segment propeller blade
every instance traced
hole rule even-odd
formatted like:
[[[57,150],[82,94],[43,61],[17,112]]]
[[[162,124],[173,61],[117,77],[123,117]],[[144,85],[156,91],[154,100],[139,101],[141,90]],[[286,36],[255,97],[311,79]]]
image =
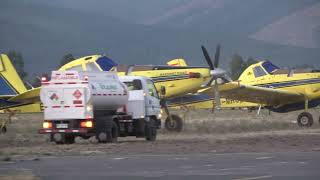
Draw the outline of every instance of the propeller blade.
[[[229,82],[234,81],[230,78],[232,77],[230,77],[226,74],[222,77],[220,78],[226,82],[226,83]]]
[[[216,78],[214,85],[214,95],[215,107],[216,109],[220,109],[221,105],[220,100],[220,95],[218,87],[219,85],[217,81],[217,80]]]
[[[212,83],[214,81],[215,77],[211,77],[207,82],[201,85],[201,87],[209,87]]]
[[[213,69],[214,71],[214,67],[211,59],[205,47],[203,46],[201,46],[203,53],[204,56],[206,61],[207,61],[207,63],[212,71]]]
[[[294,73],[294,69],[290,68],[289,69],[287,77],[292,77]]]
[[[220,45],[217,45],[215,56],[214,63],[214,67],[217,68],[219,64],[220,55],[220,51],[221,49]]]
[[[134,67],[136,66],[134,65],[130,65],[125,73],[125,75],[131,75],[132,72]]]

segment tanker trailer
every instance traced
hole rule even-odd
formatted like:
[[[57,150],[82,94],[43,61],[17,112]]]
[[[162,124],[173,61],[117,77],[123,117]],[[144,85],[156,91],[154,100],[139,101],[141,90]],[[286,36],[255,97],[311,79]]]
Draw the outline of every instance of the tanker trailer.
[[[133,136],[140,137],[144,137],[149,141],[155,141],[157,130],[161,126],[160,119],[161,118],[159,97],[152,81],[148,78],[140,76],[124,76],[119,78],[115,72],[101,72],[53,71],[49,82],[46,78],[42,78],[42,84],[40,96],[44,109],[44,119],[43,126],[38,133],[50,135],[50,140],[58,144],[71,144],[75,142],[75,137],[79,136],[85,139],[95,136],[99,143],[112,142],[116,142],[118,137]]]

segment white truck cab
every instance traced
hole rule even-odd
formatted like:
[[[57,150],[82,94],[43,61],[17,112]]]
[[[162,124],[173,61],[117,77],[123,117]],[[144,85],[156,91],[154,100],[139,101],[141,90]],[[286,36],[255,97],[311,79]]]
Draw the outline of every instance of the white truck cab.
[[[88,72],[66,71],[62,72],[56,71],[52,71],[51,81],[43,80],[40,94],[40,98],[44,106],[44,117],[43,128],[39,129],[39,133],[46,134],[50,134],[51,140],[58,144],[73,143],[76,136],[87,138],[95,136],[99,142],[115,142],[118,136],[128,136],[145,137],[147,140],[154,141],[156,137],[156,129],[160,128],[161,110],[158,94],[152,80],[146,77],[138,76],[123,76],[119,78],[115,72]]]

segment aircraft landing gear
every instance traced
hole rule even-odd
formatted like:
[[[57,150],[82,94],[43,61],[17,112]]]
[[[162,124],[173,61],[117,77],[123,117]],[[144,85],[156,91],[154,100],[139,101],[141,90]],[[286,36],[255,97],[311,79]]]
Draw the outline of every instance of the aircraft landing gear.
[[[165,120],[165,127],[168,131],[175,132],[181,132],[183,128],[183,120],[177,115],[172,114],[171,116],[171,120],[169,117]]]
[[[3,133],[3,134],[7,132],[7,130],[6,126],[2,126],[4,127],[0,127],[0,134]]]
[[[300,127],[311,127],[313,124],[313,117],[310,113],[306,112],[302,112],[301,115],[300,113],[297,119],[297,122]]]

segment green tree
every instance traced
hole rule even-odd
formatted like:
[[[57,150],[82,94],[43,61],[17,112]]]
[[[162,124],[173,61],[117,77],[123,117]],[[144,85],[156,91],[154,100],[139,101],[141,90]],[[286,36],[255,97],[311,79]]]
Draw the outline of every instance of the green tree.
[[[62,58],[61,58],[59,67],[60,67],[76,59],[74,57],[73,55],[69,53],[69,54],[64,55]]]
[[[235,80],[236,79],[238,79],[240,75],[243,71],[246,66],[246,62],[243,59],[239,54],[234,54],[232,57],[232,59],[229,65],[231,76],[231,78]]]
[[[27,72],[25,72],[24,68],[25,66],[23,57],[21,53],[11,50],[12,51],[7,52],[7,54],[16,70],[18,74],[22,80],[25,80],[28,75]]]
[[[249,57],[246,62],[246,68],[253,64],[257,63],[258,61],[255,60],[251,57]]]
[[[230,72],[231,74],[231,78],[235,80],[239,78],[239,77],[246,68],[253,64],[257,63],[258,61],[255,60],[251,57],[250,56],[247,60],[243,60],[243,58],[238,54],[234,54],[232,57],[232,59],[229,65]]]

